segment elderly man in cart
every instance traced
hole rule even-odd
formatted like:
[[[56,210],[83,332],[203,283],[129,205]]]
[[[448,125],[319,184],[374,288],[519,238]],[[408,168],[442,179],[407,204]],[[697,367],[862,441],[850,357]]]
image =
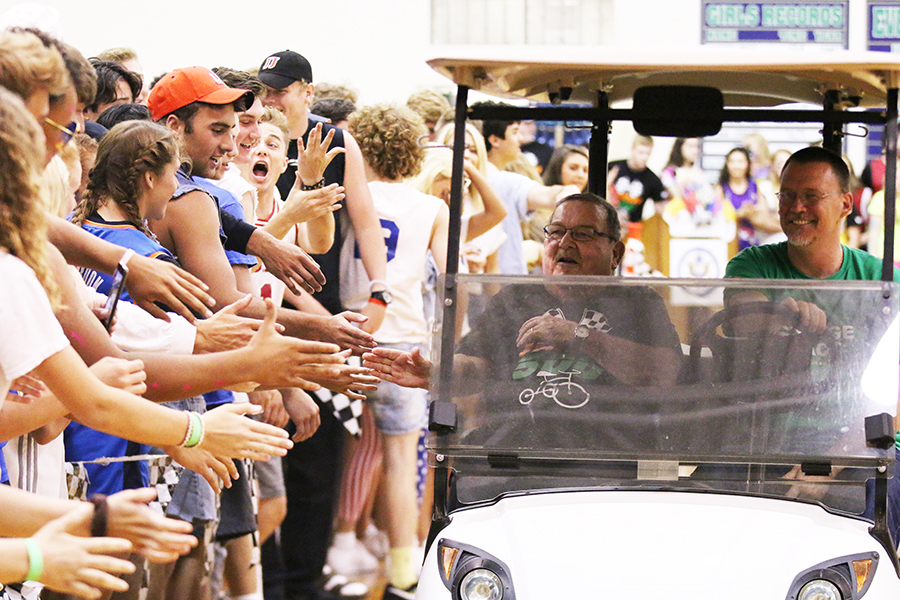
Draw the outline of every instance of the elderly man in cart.
[[[592,396],[600,396],[600,386],[659,386],[675,383],[681,364],[680,344],[661,297],[649,288],[589,285],[550,285],[546,280],[535,283],[511,285],[494,296],[468,335],[463,338],[454,358],[454,392],[463,394],[480,392],[504,400],[528,404],[553,378],[571,377],[557,394],[548,394],[563,408],[575,409],[587,406]],[[609,203],[592,193],[574,194],[560,200],[545,230],[543,266],[544,276],[612,276],[624,253],[617,212]],[[421,354],[378,348],[364,355],[364,364],[389,381],[409,387],[428,387],[432,363]]]

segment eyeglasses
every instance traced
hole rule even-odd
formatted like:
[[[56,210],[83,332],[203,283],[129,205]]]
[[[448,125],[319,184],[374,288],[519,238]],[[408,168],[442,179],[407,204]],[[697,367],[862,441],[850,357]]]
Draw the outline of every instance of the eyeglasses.
[[[775,195],[780,204],[793,205],[799,197],[801,199],[804,205],[809,206],[815,205],[833,194],[820,194],[811,192],[803,194],[798,194],[794,192],[775,193]]]
[[[591,227],[587,226],[566,227],[561,225],[556,225],[552,224],[544,227],[545,240],[550,241],[559,241],[565,236],[567,232],[570,233],[572,239],[577,242],[589,242],[599,237],[604,237],[616,243],[619,239],[608,233],[598,231]]]
[[[63,134],[62,140],[58,143],[57,147],[61,148],[67,144],[71,140],[75,133],[77,127],[77,123],[73,121],[66,127],[61,125],[48,117],[44,118],[45,123],[49,124],[62,132]]]

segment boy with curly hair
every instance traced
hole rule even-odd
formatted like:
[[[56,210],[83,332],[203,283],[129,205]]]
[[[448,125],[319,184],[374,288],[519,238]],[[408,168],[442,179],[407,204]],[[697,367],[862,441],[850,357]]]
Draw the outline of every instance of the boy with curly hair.
[[[343,244],[341,262],[342,302],[348,307],[359,308],[367,302],[380,302],[386,305],[384,321],[374,335],[380,346],[409,350],[416,347],[423,351],[429,338],[421,292],[427,254],[429,250],[442,271],[446,262],[449,210],[440,199],[422,193],[403,182],[419,171],[425,153],[417,142],[426,131],[422,119],[406,107],[383,104],[365,107],[351,115],[349,126],[362,151],[369,188],[384,232],[387,249],[387,280],[389,293],[368,295],[368,282],[351,234]],[[413,597],[417,578],[414,568],[413,549],[417,526],[416,481],[417,440],[425,421],[426,397],[422,390],[411,390],[383,381],[369,397],[383,448],[384,487],[386,494],[390,548],[390,582],[384,594],[385,599]]]

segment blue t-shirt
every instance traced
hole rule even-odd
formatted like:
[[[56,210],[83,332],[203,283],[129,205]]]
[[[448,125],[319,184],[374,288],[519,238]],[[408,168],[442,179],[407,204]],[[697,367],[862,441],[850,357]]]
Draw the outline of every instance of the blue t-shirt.
[[[147,446],[95,430],[79,423],[73,422],[64,430],[66,460],[70,462],[92,461],[99,458],[135,456],[148,453]],[[108,222],[95,212],[87,218],[81,227],[88,232],[114,244],[134,250],[136,254],[167,261],[177,265],[177,261],[168,250],[129,222]],[[125,489],[132,489],[146,486],[149,480],[148,467],[144,461],[86,465],[89,481],[88,493],[112,494]],[[81,267],[80,272],[87,284],[102,293],[108,294],[113,280],[113,276]],[[120,300],[131,301],[125,290]]]
[[[7,442],[0,442],[0,484],[9,484],[9,475],[2,449],[6,446]]]
[[[178,265],[177,261],[169,251],[155,240],[149,237],[129,222],[122,222],[118,221],[108,222],[96,213],[89,216],[81,226],[84,230],[104,240],[120,246],[133,249],[135,253],[146,257],[159,259]],[[88,286],[104,294],[109,293],[113,280],[113,275],[96,271],[85,267],[80,267],[79,271]],[[126,290],[122,290],[121,300],[132,301]]]

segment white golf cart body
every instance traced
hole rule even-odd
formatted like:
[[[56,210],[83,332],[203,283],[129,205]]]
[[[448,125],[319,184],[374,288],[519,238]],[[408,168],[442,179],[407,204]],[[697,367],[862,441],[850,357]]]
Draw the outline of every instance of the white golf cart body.
[[[794,600],[808,582],[829,581],[842,600],[900,598],[896,553],[887,531],[886,479],[892,476],[894,456],[891,416],[897,409],[900,346],[898,285],[888,282],[829,282],[592,278],[545,278],[458,275],[451,257],[438,302],[440,342],[436,344],[429,461],[435,470],[435,515],[417,595],[420,600],[603,598],[783,598]],[[773,55],[739,56],[718,51],[650,60],[635,54],[555,60],[554,49],[517,48],[487,61],[471,56],[436,59],[429,64],[458,83],[457,132],[464,117],[525,118],[525,108],[487,110],[466,106],[467,89],[540,100],[600,98],[593,109],[560,106],[537,108],[535,117],[593,121],[591,190],[605,188],[606,132],[611,120],[667,116],[608,107],[608,102],[630,98],[643,85],[703,85],[720,89],[725,100],[718,120],[791,120],[769,109],[788,102],[824,102],[824,111],[804,111],[824,121],[826,141],[839,139],[843,123],[895,121],[899,66],[883,54]],[[684,354],[677,381],[664,386],[602,385],[578,380],[587,365],[546,361],[525,367],[499,324],[486,380],[474,393],[470,382],[453,378],[456,297],[484,288],[537,309],[548,291],[558,297],[634,297],[634,327],[647,328],[641,314],[675,330]],[[856,315],[850,340],[806,334],[773,306],[785,296],[801,297],[836,313]],[[727,314],[758,333],[736,336],[726,323],[713,322],[729,294],[759,291],[772,301],[757,314]],[[451,256],[456,255],[462,162],[458,158],[451,208]],[[460,595],[470,572],[495,575],[479,589],[489,595]],[[527,390],[509,374],[524,370],[544,378]],[[846,104],[884,108],[891,97],[894,106],[880,113],[842,111]],[[708,119],[673,106],[672,120]],[[507,315],[494,314],[472,327],[492,327]],[[889,158],[895,150],[896,127],[888,126]],[[690,297],[705,296],[704,307],[693,306]],[[660,308],[641,308],[649,296]]]

